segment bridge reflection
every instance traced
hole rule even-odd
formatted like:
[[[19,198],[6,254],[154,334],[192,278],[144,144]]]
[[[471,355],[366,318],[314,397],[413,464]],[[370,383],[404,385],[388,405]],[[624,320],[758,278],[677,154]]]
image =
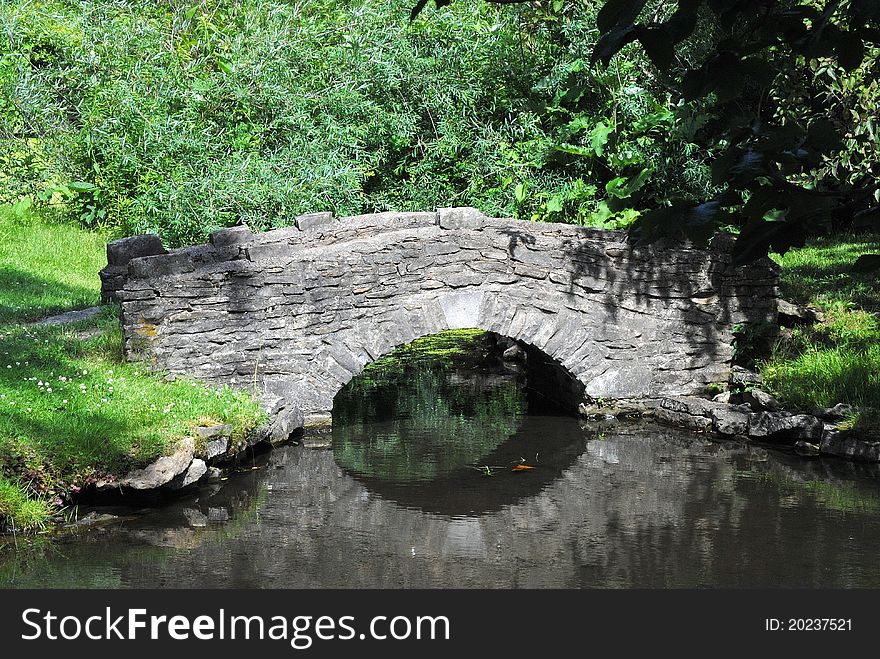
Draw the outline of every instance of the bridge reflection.
[[[474,516],[496,511],[536,495],[562,475],[584,451],[589,434],[583,430],[577,420],[569,417],[544,417],[528,416],[521,419],[516,431],[468,465],[459,464],[431,477],[417,479],[376,474],[375,464],[360,468],[346,460],[347,455],[338,443],[340,438],[343,446],[358,441],[369,443],[381,429],[374,426],[349,427],[334,433],[334,451],[337,462],[347,474],[360,483],[372,494],[406,508],[447,516]],[[512,467],[523,462],[535,469],[512,471]]]

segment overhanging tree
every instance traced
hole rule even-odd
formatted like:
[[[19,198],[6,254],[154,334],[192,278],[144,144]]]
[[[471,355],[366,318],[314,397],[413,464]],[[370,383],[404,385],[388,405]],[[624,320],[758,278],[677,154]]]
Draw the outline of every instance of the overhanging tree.
[[[880,219],[880,165],[869,157],[880,150],[875,106],[868,102],[855,109],[847,107],[853,86],[842,85],[839,94],[825,94],[815,83],[824,74],[835,80],[851,76],[855,85],[876,84],[876,57],[880,40],[880,0],[679,0],[675,2],[639,0],[605,0],[597,18],[599,36],[593,48],[593,61],[606,65],[630,44],[639,44],[667,86],[679,96],[683,114],[699,108],[703,120],[702,138],[723,147],[712,165],[712,176],[719,193],[696,204],[670,196],[666,204],[643,214],[631,229],[634,239],[647,241],[670,234],[704,242],[722,226],[734,226],[739,233],[734,254],[740,263],[801,244],[807,236],[840,226],[875,227]],[[680,55],[696,39],[702,43],[700,60],[693,61]],[[522,4],[527,0],[485,0],[495,4]],[[414,18],[428,2],[419,0],[412,12]],[[846,152],[847,172],[841,172],[838,162]],[[438,8],[449,4],[452,0],[434,0]],[[863,140],[873,141],[873,148],[861,149]],[[859,155],[867,155],[869,162],[859,161]]]

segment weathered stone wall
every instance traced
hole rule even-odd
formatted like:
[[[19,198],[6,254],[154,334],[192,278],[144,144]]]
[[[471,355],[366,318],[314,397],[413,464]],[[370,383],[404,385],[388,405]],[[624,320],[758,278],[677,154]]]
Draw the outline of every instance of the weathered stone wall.
[[[129,359],[146,359],[159,368],[213,382],[259,389],[272,410],[299,408],[310,419],[330,412],[335,393],[368,363],[413,339],[452,328],[476,327],[529,343],[556,360],[583,384],[587,397],[608,399],[700,394],[708,383],[727,379],[734,323],[774,322],[778,269],[767,259],[745,267],[732,267],[728,240],[718,239],[709,251],[668,243],[632,248],[624,233],[553,224],[487,218],[472,209],[443,209],[428,213],[385,213],[333,220],[327,213],[302,217],[294,227],[253,235],[245,226],[221,230],[211,235],[211,244],[129,259],[120,245],[114,245],[113,282],[104,293],[121,301],[126,350]],[[142,238],[129,245],[158,251],[154,241]]]

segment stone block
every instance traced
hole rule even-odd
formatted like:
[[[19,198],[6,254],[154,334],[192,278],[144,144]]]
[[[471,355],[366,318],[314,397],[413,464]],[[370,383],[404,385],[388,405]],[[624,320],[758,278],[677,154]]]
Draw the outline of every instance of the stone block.
[[[660,407],[655,410],[655,419],[659,422],[670,426],[687,428],[693,430],[707,432],[712,429],[712,420],[706,417],[692,415],[686,412],[671,410],[667,408]]]
[[[467,207],[454,207],[450,208],[441,208],[437,210],[438,225],[444,229],[477,229],[481,228],[486,224],[487,218],[484,214],[475,208]]]
[[[751,389],[743,392],[742,399],[744,403],[750,405],[751,409],[756,412],[765,411],[779,411],[782,407],[780,403],[771,395],[759,389]]]
[[[129,276],[141,279],[145,279],[193,272],[195,267],[189,254],[181,251],[159,255],[138,257],[129,262]]]
[[[749,417],[748,413],[736,410],[730,406],[714,408],[711,413],[714,430],[720,434],[731,436],[745,435],[748,431]]]
[[[167,253],[159,237],[153,234],[146,234],[118,239],[107,244],[107,260],[109,266],[126,266],[132,259],[148,256],[153,256]]]
[[[209,460],[223,455],[227,452],[229,445],[229,439],[226,437],[222,437],[207,442],[206,452],[206,456]]]
[[[822,438],[823,424],[819,419],[811,415],[765,411],[749,414],[748,435],[755,438],[771,441],[784,440],[802,440],[817,442]]]
[[[207,473],[208,469],[206,464],[202,459],[194,458],[184,473],[170,484],[171,489],[182,489],[197,482]]]
[[[158,488],[169,484],[174,478],[187,471],[193,461],[195,445],[193,438],[187,437],[179,442],[174,452],[170,455],[161,457],[143,469],[131,471],[119,484],[137,490],[146,490]]]
[[[299,216],[295,219],[295,225],[302,231],[307,231],[327,226],[334,223],[333,213],[329,212],[319,212],[317,213],[312,213]]]
[[[811,412],[813,415],[825,420],[834,421],[838,421],[846,419],[854,414],[854,408],[850,405],[843,403],[839,403],[829,408],[819,408]]]
[[[880,462],[880,441],[870,441],[859,437],[848,431],[831,430],[823,433],[819,450],[821,454],[831,455],[854,460],[873,462]]]
[[[612,399],[619,398],[631,398],[650,395],[652,388],[652,378],[651,369],[643,364],[632,363],[610,368],[586,384],[586,394],[595,399],[600,398]]]
[[[211,233],[209,238],[210,242],[214,247],[219,249],[241,244],[251,241],[254,237],[253,232],[245,225],[238,226],[220,229]]]

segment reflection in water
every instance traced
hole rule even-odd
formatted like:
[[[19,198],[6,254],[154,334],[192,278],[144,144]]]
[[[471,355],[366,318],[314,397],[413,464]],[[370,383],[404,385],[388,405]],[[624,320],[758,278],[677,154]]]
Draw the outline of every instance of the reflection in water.
[[[423,359],[433,340],[419,342],[405,352],[375,364],[341,391],[335,400],[332,445],[336,463],[375,494],[405,507],[448,515],[473,515],[488,512],[537,493],[574,462],[585,446],[586,434],[571,418],[527,415],[529,371],[501,363],[491,349],[491,340],[482,334],[468,337],[471,349],[464,355],[453,355],[446,360]],[[531,467],[527,474],[510,471],[513,466],[524,463]],[[468,367],[458,366],[456,356],[468,358]]]
[[[87,529],[34,555],[3,564],[0,580],[5,586],[258,587],[662,587],[726,586],[879,587],[876,551],[879,541],[877,471],[840,462],[802,461],[731,443],[714,443],[700,437],[649,426],[622,424],[589,435],[582,453],[551,482],[482,514],[444,514],[394,500],[398,493],[380,494],[336,464],[332,451],[287,447],[271,453],[264,468],[224,482],[223,486],[115,526]],[[517,487],[533,474],[508,477]]]
[[[880,544],[878,472],[874,467],[821,459],[810,460],[642,423],[580,426],[574,418],[520,415],[506,438],[498,426],[473,421],[488,434],[484,441],[468,434],[466,422],[439,420],[445,434],[410,455],[396,435],[425,436],[425,422],[405,418],[400,397],[423,386],[442,392],[456,379],[478,383],[485,402],[505,391],[507,411],[523,385],[522,374],[510,374],[513,390],[452,367],[437,372],[438,381],[399,387],[396,417],[334,431],[334,451],[287,447],[264,456],[261,468],[199,491],[167,508],[119,511],[135,518],[112,526],[84,528],[58,543],[0,564],[0,584],[18,587],[74,586],[173,587],[880,587],[875,548]],[[467,448],[446,456],[450,433],[464,433]],[[523,458],[538,468],[516,475],[506,466]],[[483,463],[500,467],[491,478],[468,466]],[[446,400],[451,415],[459,414],[455,401]]]
[[[370,386],[348,387],[337,397],[332,443],[337,462],[353,473],[398,483],[415,483],[434,480],[460,471],[464,466],[478,462],[507,440],[516,431],[526,407],[515,380],[476,374],[471,378],[458,382],[442,372],[420,368],[409,372],[405,384],[399,387],[371,381]],[[339,418],[348,401],[355,396],[359,398],[374,397],[389,404],[377,408],[360,422],[348,423]]]
[[[433,479],[415,483],[350,472],[354,478],[368,488],[373,495],[380,496],[401,506],[428,512],[454,516],[475,515],[498,510],[505,506],[536,494],[563,474],[564,470],[572,465],[584,449],[588,437],[575,420],[565,417],[543,417],[527,416],[522,418],[519,427],[499,445],[480,455],[478,459],[458,463],[457,467]],[[523,461],[535,468],[525,473],[510,470]]]

